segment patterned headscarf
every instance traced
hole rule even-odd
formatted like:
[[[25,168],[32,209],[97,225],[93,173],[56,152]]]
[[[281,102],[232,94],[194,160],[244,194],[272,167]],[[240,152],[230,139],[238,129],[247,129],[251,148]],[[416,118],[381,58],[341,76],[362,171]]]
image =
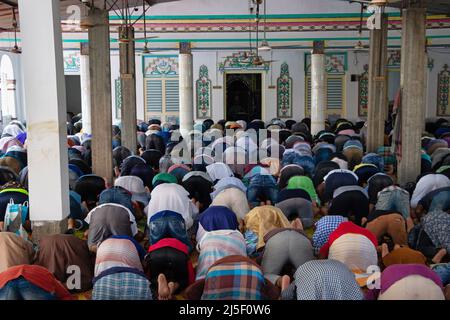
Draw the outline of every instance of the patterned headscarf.
[[[356,280],[354,275],[345,265],[338,261],[332,260],[314,260],[305,263],[298,268],[294,275],[295,283],[297,294],[297,300],[363,300],[363,294]]]
[[[337,216],[325,216],[323,217],[315,223],[315,231],[312,238],[312,243],[316,254],[324,244],[327,243],[330,234],[342,223],[348,221],[346,217],[335,215]]]

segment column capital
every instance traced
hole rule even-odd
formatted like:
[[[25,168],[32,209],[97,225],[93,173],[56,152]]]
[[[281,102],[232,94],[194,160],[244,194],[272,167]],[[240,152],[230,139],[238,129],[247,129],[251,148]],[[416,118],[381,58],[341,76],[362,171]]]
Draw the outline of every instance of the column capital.
[[[89,54],[89,42],[81,42],[80,45],[80,54],[84,56],[88,56]]]
[[[312,54],[324,54],[325,48],[325,42],[322,40],[318,41],[313,41],[313,47]]]
[[[182,54],[191,54],[191,43],[189,42],[180,42],[179,45],[179,53]]]

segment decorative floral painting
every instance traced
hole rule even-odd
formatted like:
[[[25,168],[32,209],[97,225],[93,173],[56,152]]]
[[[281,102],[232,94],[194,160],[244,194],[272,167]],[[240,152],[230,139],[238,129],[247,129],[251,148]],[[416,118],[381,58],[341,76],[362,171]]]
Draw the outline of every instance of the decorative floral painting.
[[[442,71],[438,74],[438,83],[437,106],[437,116],[450,116],[450,97],[449,99],[450,91],[450,73],[449,68],[447,64],[445,64]]]
[[[292,118],[292,79],[289,74],[289,67],[287,63],[282,63],[281,68],[280,76],[277,80],[277,116],[280,118]]]
[[[199,72],[199,78],[196,82],[197,109],[197,118],[202,119],[211,118],[211,96],[212,83],[210,79],[209,80],[208,69],[206,65],[201,65]]]
[[[369,79],[368,75],[369,67],[366,63],[366,65],[364,65],[364,72],[360,75],[359,79],[358,96],[359,105],[358,106],[358,113],[360,117],[367,117],[368,111],[368,91]]]

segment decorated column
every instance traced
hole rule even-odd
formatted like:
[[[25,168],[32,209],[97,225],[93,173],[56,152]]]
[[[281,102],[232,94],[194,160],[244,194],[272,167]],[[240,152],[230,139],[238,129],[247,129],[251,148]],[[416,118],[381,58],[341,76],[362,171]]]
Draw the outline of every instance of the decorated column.
[[[122,125],[121,130],[121,136],[122,146],[126,147],[133,152],[137,152],[137,138],[136,127],[137,123],[136,96],[136,79],[135,56],[135,42],[133,41],[135,32],[133,27],[125,26],[119,27],[120,38],[127,39],[127,41],[123,41],[119,44],[120,50],[120,64],[121,92],[122,105],[121,110],[121,121]]]
[[[326,108],[327,100],[327,76],[325,67],[326,59],[324,52],[324,41],[314,41],[313,50],[311,57],[311,133],[314,135],[325,129]]]
[[[426,8],[411,7],[403,10],[402,21],[402,41],[401,64],[401,86],[402,90],[401,107],[401,139],[400,152],[401,156],[399,160],[398,171],[398,182],[402,184],[415,181],[421,170],[421,137],[425,119],[426,93]]]
[[[369,72],[368,76],[369,80],[368,89],[368,129],[367,152],[376,152],[377,148],[384,145],[384,135],[385,121],[387,117],[388,109],[388,93],[387,70],[387,55],[388,33],[388,19],[387,14],[383,14],[381,21],[381,29],[375,29],[370,31],[370,47]]]
[[[80,44],[80,70],[81,92],[81,101],[82,117],[82,121],[83,133],[92,134],[91,119],[91,100],[90,83],[89,60],[89,44],[85,42]]]
[[[180,43],[179,64],[179,88],[180,92],[179,96],[180,100],[180,131],[183,137],[186,137],[193,128],[194,119],[193,108],[193,60],[191,52],[190,43]]]
[[[89,28],[89,57],[91,96],[92,145],[92,168],[94,173],[104,178],[110,183],[112,183],[113,172],[112,151],[112,108],[111,85],[110,46],[109,16],[107,11],[94,8],[90,8],[88,17],[93,26]]]

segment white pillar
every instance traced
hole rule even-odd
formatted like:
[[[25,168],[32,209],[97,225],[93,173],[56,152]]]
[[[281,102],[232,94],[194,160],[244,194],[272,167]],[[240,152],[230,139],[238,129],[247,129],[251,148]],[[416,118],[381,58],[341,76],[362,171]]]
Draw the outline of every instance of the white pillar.
[[[314,135],[321,131],[325,129],[326,106],[327,100],[327,80],[325,66],[325,56],[323,53],[319,54],[313,53],[311,56],[311,133]]]
[[[91,98],[90,83],[89,60],[89,48],[88,43],[81,43],[80,53],[80,75],[81,87],[82,121],[83,133],[92,134],[91,121]]]
[[[180,112],[180,131],[183,137],[186,137],[193,128],[194,119],[193,108],[193,61],[191,53],[179,53],[179,84]]]
[[[69,215],[69,188],[66,131],[66,104],[61,27],[60,22],[60,0],[19,0],[19,4],[23,52],[21,58],[23,67],[27,122],[28,128],[28,152],[30,217],[33,222],[33,239],[41,233],[57,233],[64,230],[64,223],[60,223]]]

